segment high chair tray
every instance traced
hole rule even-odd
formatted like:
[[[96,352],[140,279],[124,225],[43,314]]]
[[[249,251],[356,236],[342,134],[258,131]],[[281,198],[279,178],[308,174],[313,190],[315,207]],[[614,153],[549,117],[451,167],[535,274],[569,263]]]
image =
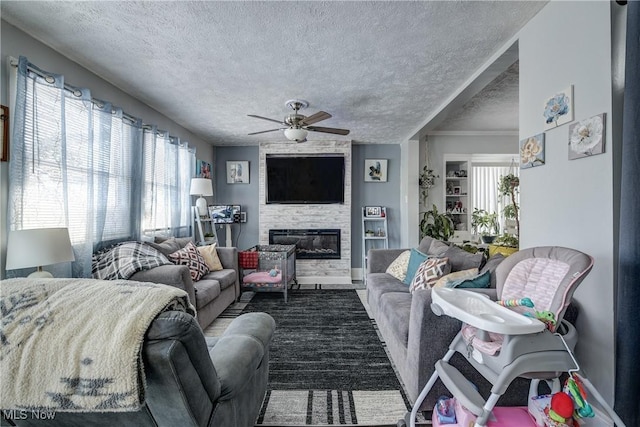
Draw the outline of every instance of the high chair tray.
[[[449,288],[432,288],[432,310],[439,315],[444,314],[458,319],[468,324],[489,332],[510,335],[520,335],[540,332],[545,329],[545,325],[537,319],[525,316],[500,305],[479,293],[465,290]]]

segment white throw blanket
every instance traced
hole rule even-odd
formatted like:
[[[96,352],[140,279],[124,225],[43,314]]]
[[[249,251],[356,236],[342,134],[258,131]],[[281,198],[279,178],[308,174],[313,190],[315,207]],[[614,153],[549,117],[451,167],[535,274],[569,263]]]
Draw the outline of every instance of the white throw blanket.
[[[47,409],[72,412],[99,411],[130,411],[139,409],[144,399],[144,373],[142,369],[141,350],[145,334],[153,319],[162,311],[175,310],[196,313],[188,303],[187,294],[178,288],[151,283],[121,280],[107,281],[88,279],[22,279],[0,281],[0,310],[2,314],[2,323],[0,331],[0,399],[3,409]]]

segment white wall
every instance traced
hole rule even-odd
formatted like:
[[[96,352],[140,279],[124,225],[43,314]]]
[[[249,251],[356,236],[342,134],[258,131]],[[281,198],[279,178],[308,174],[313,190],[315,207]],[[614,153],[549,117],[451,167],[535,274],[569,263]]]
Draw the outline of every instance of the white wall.
[[[196,157],[214,163],[214,153],[213,146],[209,143],[198,137],[167,117],[112,85],[95,74],[56,52],[44,44],[4,21],[1,21],[0,88],[2,105],[9,105],[8,94],[9,80],[7,70],[8,56],[16,57],[25,56],[33,63],[44,70],[64,75],[67,83],[75,86],[90,88],[93,97],[109,101],[131,115],[142,118],[145,123],[157,124],[160,129],[169,131],[171,135],[177,136],[196,148]],[[0,166],[0,277],[4,277],[5,270],[7,193],[8,185],[8,163],[2,162]]]
[[[612,100],[610,4],[605,1],[583,2],[551,2],[521,30],[519,41],[520,69],[520,139],[542,132],[544,128],[542,113],[545,100],[570,85],[574,85],[574,102],[575,120],[581,120],[600,113],[607,113],[606,150],[604,154],[577,160],[568,160],[568,124],[546,132],[546,165],[521,171],[521,247],[548,245],[568,246],[585,252],[595,257],[595,267],[579,288],[575,296],[581,307],[577,328],[580,334],[577,350],[577,357],[586,374],[600,392],[609,402],[613,401],[614,381],[614,232],[613,169],[611,120]]]

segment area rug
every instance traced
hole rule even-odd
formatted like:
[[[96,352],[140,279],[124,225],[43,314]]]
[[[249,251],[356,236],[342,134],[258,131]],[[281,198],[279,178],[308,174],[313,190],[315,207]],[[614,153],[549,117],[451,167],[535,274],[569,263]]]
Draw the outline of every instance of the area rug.
[[[403,390],[376,330],[374,321],[370,319],[355,290],[292,290],[289,294],[289,301],[285,304],[281,294],[257,293],[246,306],[242,312],[266,312],[273,316],[277,325],[271,347],[269,385],[257,424],[266,426],[315,425],[395,425],[410,408]]]

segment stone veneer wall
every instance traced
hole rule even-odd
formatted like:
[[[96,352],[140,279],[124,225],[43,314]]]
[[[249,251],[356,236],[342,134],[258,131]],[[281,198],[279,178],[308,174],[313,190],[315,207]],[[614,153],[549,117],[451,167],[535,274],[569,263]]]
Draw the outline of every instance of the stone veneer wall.
[[[259,151],[259,244],[268,244],[268,229],[286,229],[337,228],[341,229],[341,258],[334,260],[302,260],[297,262],[297,275],[299,283],[342,284],[351,284],[351,198],[352,190],[351,141],[308,141],[304,143],[289,142],[285,143],[261,143]],[[303,155],[326,154],[343,154],[345,159],[345,185],[344,204],[314,204],[306,205],[266,204],[266,174],[265,161],[267,154],[296,154]]]

